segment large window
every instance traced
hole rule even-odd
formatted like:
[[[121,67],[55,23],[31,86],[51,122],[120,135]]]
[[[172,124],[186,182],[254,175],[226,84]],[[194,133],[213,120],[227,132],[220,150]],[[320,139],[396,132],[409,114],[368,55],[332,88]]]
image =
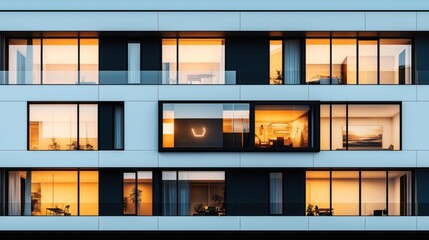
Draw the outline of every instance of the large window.
[[[159,151],[205,151],[209,150],[218,151],[319,151],[318,122],[313,119],[318,119],[319,103],[299,102],[294,103],[282,102],[255,103],[251,102],[229,103],[218,103],[214,102],[200,103],[167,103],[161,102],[158,109],[162,112],[159,124],[160,131]]]
[[[163,39],[162,48],[162,56],[163,84],[225,84],[225,46],[224,39],[180,39]]]
[[[123,172],[123,204],[122,206],[124,215],[152,215],[152,171],[138,171],[136,172]]]
[[[29,121],[28,125],[29,141],[28,150],[104,150],[123,149],[123,107],[122,103],[66,103],[62,104],[42,103],[31,103],[29,106]],[[103,137],[99,142],[99,135]]]
[[[14,170],[8,172],[8,206],[7,210],[9,216],[65,216],[88,215],[98,215],[98,171],[41,171],[31,170],[25,171]]]
[[[306,184],[306,207],[307,215],[330,215],[339,216],[343,215],[354,216],[375,216],[392,215],[409,216],[413,214],[412,201],[412,171],[361,170],[332,170],[330,171],[307,171]]]
[[[182,149],[201,148],[224,149],[244,148],[248,147],[249,131],[249,104],[215,103],[196,103],[192,104],[182,103],[177,103],[171,104],[165,103],[161,105],[162,107],[162,148],[167,149]]]
[[[310,38],[306,40],[306,83],[311,84],[412,84],[412,44],[411,39],[388,39],[364,40],[353,38]]]
[[[164,171],[162,174],[162,214],[166,216],[172,216],[176,215],[183,216],[214,216],[225,215],[225,204],[224,200],[225,188],[225,172],[221,171]]]
[[[321,142],[322,150],[401,150],[401,103],[395,103],[377,104],[353,103],[337,104],[333,103],[331,104],[321,104],[321,117],[320,121],[321,127]]]
[[[8,79],[8,84],[98,84],[98,39],[92,38],[35,38],[31,39],[9,39],[8,46],[8,68],[9,72]]]
[[[301,51],[301,39],[283,39],[281,40],[270,40],[269,53],[269,84],[286,84],[291,85],[296,84],[300,84],[301,80]]]

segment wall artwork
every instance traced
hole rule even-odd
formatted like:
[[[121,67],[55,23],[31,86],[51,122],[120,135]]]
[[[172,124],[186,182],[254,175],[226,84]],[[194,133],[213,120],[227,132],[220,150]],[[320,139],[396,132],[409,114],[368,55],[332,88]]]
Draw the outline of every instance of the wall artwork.
[[[352,126],[348,125],[348,148],[382,148],[382,134],[383,130],[381,125],[361,126],[356,126],[352,125]],[[343,126],[342,130],[343,140],[343,146],[345,149],[347,143],[346,134],[346,126]]]

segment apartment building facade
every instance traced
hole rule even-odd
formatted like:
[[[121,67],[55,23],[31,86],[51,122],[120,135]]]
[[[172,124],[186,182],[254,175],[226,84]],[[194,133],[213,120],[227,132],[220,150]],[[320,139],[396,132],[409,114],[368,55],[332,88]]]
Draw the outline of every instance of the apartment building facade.
[[[281,1],[143,1],[70,1],[62,2],[18,0],[0,5],[0,230],[60,231],[215,231],[219,232],[272,231],[429,231],[429,128],[427,124],[429,101],[429,3],[418,1]]]

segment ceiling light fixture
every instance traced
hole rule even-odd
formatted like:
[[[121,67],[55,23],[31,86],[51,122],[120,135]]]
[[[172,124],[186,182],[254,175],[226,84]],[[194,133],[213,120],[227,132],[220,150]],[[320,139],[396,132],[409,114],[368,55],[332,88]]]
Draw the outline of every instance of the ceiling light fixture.
[[[192,132],[194,137],[201,138],[205,136],[206,130],[204,126],[202,129],[203,130],[201,134],[196,134],[194,128],[191,128]]]

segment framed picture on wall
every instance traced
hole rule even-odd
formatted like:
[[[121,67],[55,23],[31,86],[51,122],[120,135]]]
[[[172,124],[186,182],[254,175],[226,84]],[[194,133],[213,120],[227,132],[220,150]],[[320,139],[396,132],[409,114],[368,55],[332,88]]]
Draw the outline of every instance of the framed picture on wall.
[[[381,125],[371,125],[367,126],[355,125],[348,125],[348,139],[346,137],[346,126],[342,126],[343,146],[345,148],[347,144],[347,139],[348,141],[348,148],[382,148],[382,137],[383,129]]]

